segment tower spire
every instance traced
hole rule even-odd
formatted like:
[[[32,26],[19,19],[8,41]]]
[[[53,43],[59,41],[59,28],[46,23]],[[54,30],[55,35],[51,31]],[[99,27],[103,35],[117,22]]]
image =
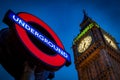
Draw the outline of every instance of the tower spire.
[[[84,8],[83,11],[84,16],[82,21],[80,25],[81,30],[80,31],[84,30],[88,24],[89,25],[91,23],[97,23],[95,21],[90,18],[86,12],[86,10]]]
[[[86,12],[86,10],[84,8],[83,11],[84,16],[82,21],[80,25],[82,31],[86,26],[86,24],[90,23],[89,22],[89,18],[90,18]]]
[[[85,10],[86,9],[83,9],[84,19],[88,18],[88,16]]]

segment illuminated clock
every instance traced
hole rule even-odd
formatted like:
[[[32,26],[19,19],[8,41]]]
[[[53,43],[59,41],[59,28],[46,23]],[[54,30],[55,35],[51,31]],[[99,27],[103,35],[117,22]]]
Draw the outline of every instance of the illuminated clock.
[[[104,34],[104,37],[108,44],[111,44],[109,45],[115,49],[117,49],[117,47],[114,41],[108,36]]]
[[[91,36],[87,36],[83,38],[78,45],[78,52],[81,53],[85,51],[90,45],[92,41],[92,37]]]

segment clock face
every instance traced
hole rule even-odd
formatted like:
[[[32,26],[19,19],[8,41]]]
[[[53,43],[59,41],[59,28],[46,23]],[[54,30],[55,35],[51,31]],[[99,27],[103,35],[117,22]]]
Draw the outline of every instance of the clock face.
[[[115,43],[111,38],[104,34],[104,38],[105,38],[108,44],[110,44],[110,46],[111,46],[115,49],[117,49],[117,47]]]
[[[86,37],[82,39],[84,40],[81,40],[78,46],[78,52],[82,53],[83,52],[89,47],[92,41],[92,37],[90,36],[86,36]]]

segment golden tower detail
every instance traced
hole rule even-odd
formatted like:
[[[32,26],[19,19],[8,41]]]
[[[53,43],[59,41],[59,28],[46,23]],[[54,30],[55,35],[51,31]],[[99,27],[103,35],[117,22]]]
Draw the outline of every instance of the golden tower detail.
[[[81,24],[80,23],[81,28],[80,33],[76,36],[78,37],[74,38],[72,48],[73,48],[74,56],[74,61],[76,69],[78,73],[78,76],[79,80],[120,80],[120,51],[118,46],[114,38],[109,34],[102,29],[101,28],[98,24],[94,21],[84,12],[84,18]]]

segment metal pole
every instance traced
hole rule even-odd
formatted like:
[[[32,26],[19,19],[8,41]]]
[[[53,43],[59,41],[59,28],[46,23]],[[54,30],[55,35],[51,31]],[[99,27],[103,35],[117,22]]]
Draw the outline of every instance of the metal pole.
[[[22,76],[20,80],[35,80],[35,76],[34,73],[36,66],[35,66],[32,68],[27,61],[26,63],[25,61],[25,65],[24,70]]]

